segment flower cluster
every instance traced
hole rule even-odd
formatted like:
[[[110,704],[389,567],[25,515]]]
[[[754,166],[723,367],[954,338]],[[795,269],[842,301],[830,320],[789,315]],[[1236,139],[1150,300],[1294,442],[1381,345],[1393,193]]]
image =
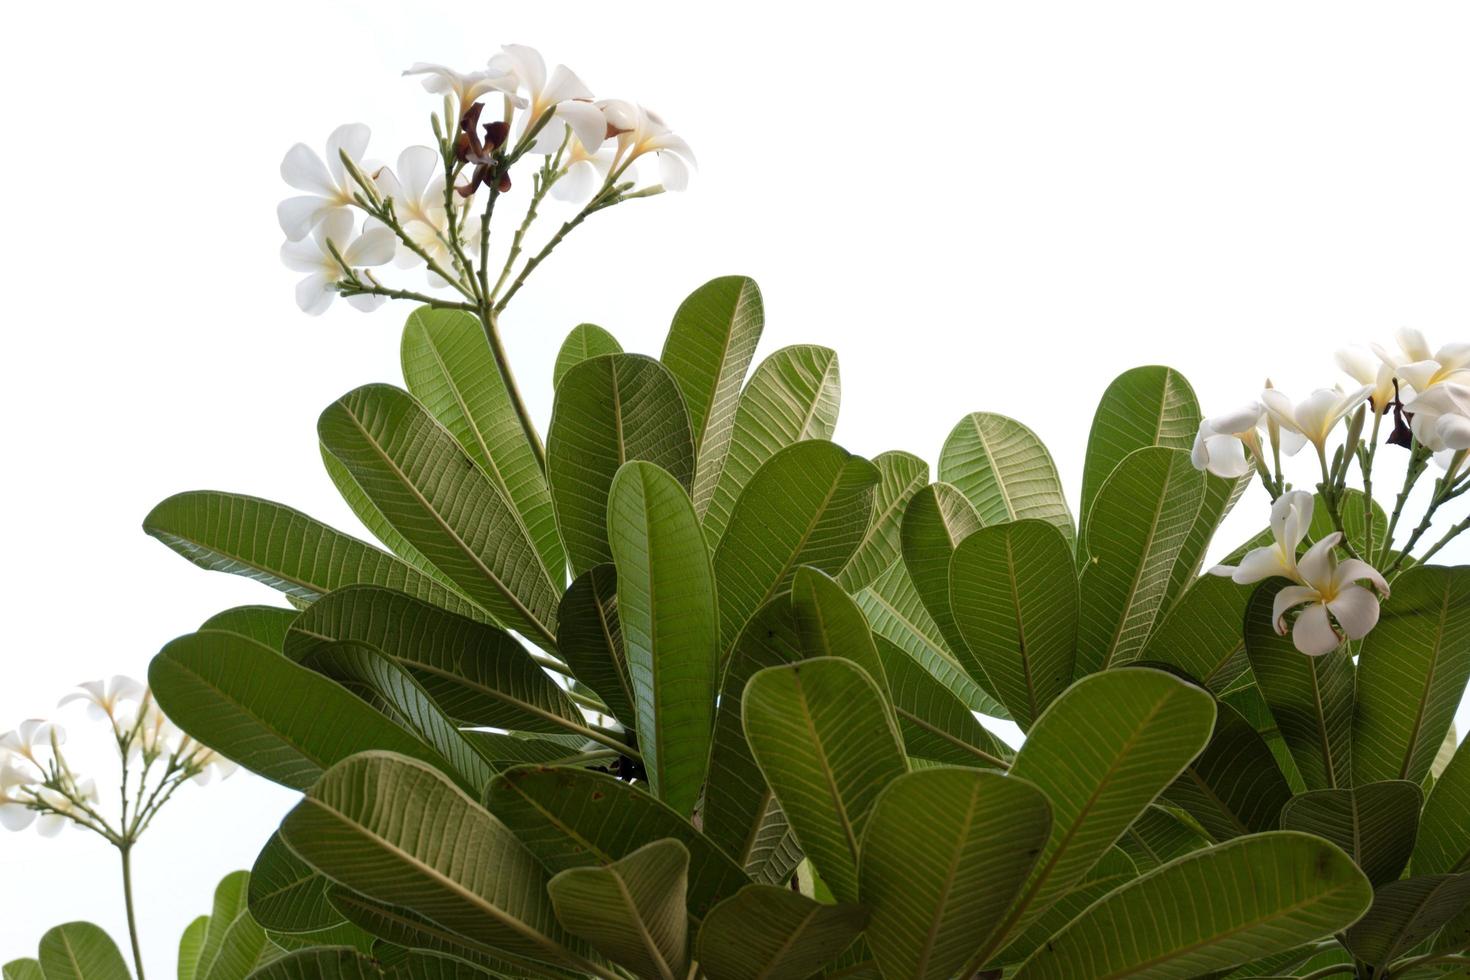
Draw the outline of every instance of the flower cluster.
[[[280,253],[287,267],[306,274],[295,289],[298,305],[309,314],[323,313],[340,293],[357,309],[370,310],[392,297],[473,310],[487,319],[499,312],[529,274],[569,230],[592,213],[623,201],[687,187],[694,154],[655,112],[619,98],[599,100],[575,73],[562,64],[550,71],[535,48],[507,44],[481,69],[464,73],[439,64],[417,63],[404,72],[444,101],[433,121],[435,146],[411,146],[401,152],[392,167],[368,159],[369,128],[359,122],[338,127],[327,139],[325,159],[303,143],[292,146],[281,163],[281,177],[300,193],[280,203],[276,214],[287,240]],[[503,269],[493,284],[487,268],[490,225],[497,198],[511,189],[513,168],[524,157],[540,158],[526,215],[510,244]],[[576,215],[513,276],[529,228],[546,194],[581,205]],[[460,298],[445,302],[433,295],[384,286],[374,269],[390,264],[425,267],[429,288],[456,292]],[[638,188],[637,161],[651,155],[658,162],[659,182]]]
[[[1470,489],[1470,469],[1464,465],[1470,450],[1470,344],[1455,343],[1433,350],[1417,330],[1401,329],[1392,348],[1380,345],[1338,352],[1337,363],[1356,385],[1319,389],[1297,402],[1268,383],[1257,399],[1228,414],[1207,418],[1200,425],[1191,456],[1197,468],[1234,480],[1255,471],[1272,498],[1271,544],[1248,552],[1238,566],[1221,566],[1212,570],[1245,585],[1279,577],[1290,581],[1276,596],[1274,620],[1279,633],[1291,632],[1296,649],[1310,655],[1326,654],[1369,633],[1378,620],[1380,599],[1389,596],[1389,579],[1409,560],[1424,562],[1470,524],[1469,518],[1450,527],[1439,541],[1418,557],[1410,554],[1431,526],[1438,508]],[[1378,526],[1372,490],[1373,469],[1380,443],[1407,448],[1409,455],[1405,480],[1385,529]],[[1441,469],[1423,518],[1401,545],[1394,538],[1407,498],[1432,458]],[[1315,494],[1292,489],[1282,472],[1282,456],[1295,456],[1308,444],[1314,448],[1320,477]],[[1315,506],[1324,506],[1333,526],[1303,552]],[[1349,535],[1349,507],[1361,508],[1360,531]],[[1356,465],[1362,488],[1347,488],[1348,478]],[[1372,591],[1356,583],[1370,581]]]
[[[237,767],[177,729],[159,709],[146,685],[120,674],[109,679],[83,683],[57,705],[84,704],[88,718],[105,724],[118,754],[121,772],[121,809],[115,821],[102,813],[95,780],[77,775],[62,749],[67,733],[61,726],[41,719],[28,719],[0,737],[0,827],[20,831],[34,824],[41,834],[52,837],[68,824],[100,834],[116,846],[129,847],[180,785],[186,782],[206,783],[215,776],[228,777]]]

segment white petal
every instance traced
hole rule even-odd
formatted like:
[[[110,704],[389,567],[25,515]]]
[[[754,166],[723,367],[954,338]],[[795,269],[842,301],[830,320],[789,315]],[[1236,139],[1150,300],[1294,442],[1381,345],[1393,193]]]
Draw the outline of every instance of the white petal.
[[[1440,364],[1434,360],[1420,360],[1400,366],[1397,371],[1397,376],[1409,385],[1417,392],[1421,394],[1429,389],[1435,377],[1441,370]]]
[[[1297,431],[1298,427],[1295,415],[1295,409],[1290,398],[1278,389],[1267,389],[1262,392],[1261,399],[1262,404],[1271,419],[1288,431]]]
[[[1381,363],[1369,353],[1359,348],[1345,348],[1337,351],[1335,355],[1336,362],[1343,371],[1361,384],[1375,383]]]
[[[534,96],[539,96],[545,87],[546,80],[544,59],[536,49],[525,45],[511,44],[502,46],[502,53],[491,60],[491,66],[514,74],[518,82]]]
[[[1345,634],[1352,639],[1358,639],[1366,635],[1377,623],[1380,611],[1380,603],[1373,593],[1361,586],[1350,586],[1343,590],[1327,605]]]
[[[1326,607],[1318,603],[1309,606],[1298,616],[1292,628],[1293,642],[1297,650],[1309,656],[1320,656],[1333,652],[1341,644],[1341,639],[1333,628],[1329,620]]]
[[[38,816],[36,823],[37,832],[44,837],[53,837],[59,834],[70,821],[67,817],[52,813],[45,813]]]
[[[1430,349],[1424,336],[1418,329],[1403,327],[1395,330],[1395,338],[1405,356],[1411,361],[1425,360],[1431,358]]]
[[[345,298],[349,305],[362,312],[371,312],[379,307],[386,301],[386,297],[369,294],[356,294]]]
[[[1343,538],[1341,532],[1332,532],[1315,543],[1300,559],[1297,566],[1300,579],[1324,592],[1330,591],[1335,567],[1335,558],[1333,550]]]
[[[1341,562],[1335,570],[1332,585],[1339,591],[1352,583],[1367,579],[1384,596],[1389,595],[1389,586],[1381,574],[1366,562],[1359,559],[1350,558]]]
[[[351,267],[374,266],[382,265],[391,262],[397,249],[398,241],[394,233],[386,227],[379,226],[366,229],[343,253],[343,257]]]
[[[277,207],[278,221],[283,232],[290,241],[298,241],[307,236],[331,208],[330,204],[325,198],[314,196],[296,196],[280,202]]]
[[[1250,468],[1242,441],[1234,435],[1216,435],[1207,439],[1209,463],[1208,471],[1217,476],[1229,479],[1235,479],[1245,474]]]
[[[1283,562],[1281,550],[1275,545],[1254,549],[1246,554],[1239,565],[1234,570],[1231,577],[1237,584],[1248,585],[1278,576],[1290,578],[1294,572],[1293,568]]]
[[[1435,428],[1435,436],[1438,443],[1447,449],[1454,450],[1461,450],[1470,448],[1470,418],[1461,415],[1448,414],[1438,417]]]
[[[358,164],[363,162],[370,136],[370,128],[363,123],[350,123],[337,127],[328,138],[326,164],[338,187],[347,187],[351,182],[345,175],[340,156],[344,150],[347,156]]]
[[[283,243],[280,250],[280,256],[283,263],[287,268],[301,272],[318,272],[324,265],[323,251],[314,240]]]
[[[35,820],[36,812],[24,804],[16,803],[5,803],[0,805],[0,826],[7,830],[18,831],[26,829]]]
[[[1260,423],[1263,412],[1263,408],[1259,402],[1252,402],[1234,411],[1206,420],[1206,424],[1216,433],[1229,434],[1237,434],[1256,428]]]
[[[564,65],[558,65],[553,71],[542,93],[542,101],[547,104],[556,104],[571,100],[592,100],[593,93],[576,74]]]
[[[416,205],[423,199],[433,178],[440,173],[441,161],[438,153],[427,146],[417,145],[405,148],[398,158],[398,172],[401,181],[403,198],[414,201]]]
[[[682,191],[687,189],[689,182],[689,168],[682,158],[671,152],[659,152],[658,157],[660,172],[660,182],[665,189],[671,191]]]
[[[283,180],[292,187],[320,197],[330,197],[336,194],[337,188],[318,154],[304,143],[297,143],[288,150],[280,164],[280,173]]]
[[[551,194],[559,200],[578,203],[588,200],[597,187],[597,174],[590,161],[582,160],[571,166],[552,186]]]
[[[1298,432],[1284,429],[1280,434],[1280,445],[1282,452],[1288,456],[1295,456],[1307,443],[1306,438]]]
[[[1320,594],[1314,588],[1293,585],[1283,588],[1277,594],[1273,603],[1272,620],[1278,633],[1285,634],[1286,630],[1284,620],[1286,613],[1298,606],[1311,602],[1318,601]]]
[[[329,279],[325,273],[318,273],[300,280],[295,291],[296,300],[300,309],[309,315],[319,315],[329,308],[336,294],[333,280]]]
[[[571,101],[562,103],[557,110],[558,117],[570,127],[574,135],[588,154],[594,153],[606,138],[607,120],[601,109],[589,102]]]

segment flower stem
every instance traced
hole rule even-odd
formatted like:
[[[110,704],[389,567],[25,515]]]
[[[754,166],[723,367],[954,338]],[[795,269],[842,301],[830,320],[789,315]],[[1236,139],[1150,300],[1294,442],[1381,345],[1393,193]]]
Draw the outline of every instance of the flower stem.
[[[127,920],[135,971],[136,980],[145,980],[139,938],[132,888],[132,883],[130,853],[132,844],[128,841],[118,845],[121,858],[123,888]]]
[[[547,465],[545,448],[516,381],[510,365],[507,353],[501,340],[498,324],[499,307],[491,308],[487,299],[476,312],[480,319],[495,362],[524,433],[540,469],[544,473]]]
[[[1415,440],[1410,448],[1410,457],[1403,485],[1397,496],[1385,535],[1381,552],[1375,565],[1380,565],[1388,556],[1391,551],[1395,532],[1411,490],[1424,470],[1428,456],[1424,454]]]
[[[1371,559],[1374,554],[1374,533],[1372,483],[1372,472],[1378,446],[1382,413],[1375,411],[1373,426],[1371,432],[1369,449],[1360,457],[1360,463],[1363,482],[1363,505],[1365,530],[1365,544],[1364,553]]]

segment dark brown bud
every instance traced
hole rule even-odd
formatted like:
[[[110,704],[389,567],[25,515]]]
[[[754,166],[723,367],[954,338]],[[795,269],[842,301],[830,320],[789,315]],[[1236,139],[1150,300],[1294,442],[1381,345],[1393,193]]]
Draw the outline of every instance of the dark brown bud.
[[[491,150],[499,148],[505,141],[508,134],[508,125],[503,121],[498,120],[484,126],[485,140],[486,147]]]
[[[475,102],[465,109],[461,117],[459,125],[462,132],[471,133],[477,128],[478,120],[483,109],[483,103]]]
[[[508,172],[503,172],[499,174],[497,181],[497,189],[499,193],[507,193],[512,187],[510,176]]]

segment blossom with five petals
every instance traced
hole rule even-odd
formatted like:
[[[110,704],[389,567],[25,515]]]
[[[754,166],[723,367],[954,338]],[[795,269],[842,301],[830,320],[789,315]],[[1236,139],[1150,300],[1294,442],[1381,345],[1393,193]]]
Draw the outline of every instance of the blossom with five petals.
[[[1396,336],[1403,354],[1403,361],[1397,368],[1397,375],[1403,383],[1412,388],[1416,395],[1421,395],[1440,384],[1470,385],[1470,343],[1459,342],[1444,345],[1432,354],[1425,338],[1418,331],[1406,329],[1398,331]],[[1380,349],[1380,358],[1385,353]]]
[[[49,749],[53,742],[57,745],[64,744],[66,739],[65,731],[62,727],[40,719],[28,719],[20,723],[17,728],[0,736],[0,762],[9,758],[21,758],[44,770],[44,766],[36,754],[38,747]]]
[[[1372,389],[1366,385],[1349,392],[1344,392],[1339,389],[1318,389],[1301,402],[1294,404],[1290,398],[1278,389],[1269,388],[1262,392],[1261,400],[1270,418],[1286,432],[1295,433],[1315,446],[1320,454],[1326,455],[1326,441],[1333,428],[1367,398]],[[1294,454],[1301,444],[1292,446],[1283,441],[1283,449],[1289,454]]]
[[[1398,368],[1403,362],[1401,358],[1375,345],[1373,353],[1357,348],[1346,348],[1336,351],[1335,358],[1339,367],[1359,384],[1370,388],[1368,396],[1372,410],[1380,415],[1388,411],[1395,399],[1398,388],[1395,383],[1398,376]]]
[[[525,45],[511,44],[502,46],[501,52],[490,59],[489,66],[514,79],[517,91],[524,91],[528,105],[520,132],[522,134],[548,111],[554,111],[555,118],[570,127],[577,140],[590,150],[595,150],[607,137],[607,122],[601,109],[592,102],[593,94],[577,75],[564,65],[557,65],[548,77],[545,61],[537,50]],[[539,153],[552,153],[563,144],[564,134],[561,128],[548,123],[537,135],[529,151]]]
[[[352,239],[354,221],[351,212],[338,210],[331,213],[313,232],[309,240],[282,244],[281,255],[282,262],[291,270],[309,273],[296,287],[296,299],[299,307],[309,315],[319,315],[329,308],[337,292],[337,285],[347,274],[328,246],[329,242],[336,247],[349,267],[356,268],[382,265],[392,260],[397,249],[397,239],[392,231],[380,223],[369,221],[357,237]],[[346,300],[358,310],[369,311],[384,303],[384,297],[373,295],[348,296]]]
[[[1410,427],[1419,444],[1437,453],[1452,450],[1470,449],[1470,385],[1446,382],[1436,384],[1414,397],[1404,408],[1411,414]]]
[[[1351,558],[1339,561],[1334,550],[1342,538],[1341,532],[1332,532],[1314,544],[1302,557],[1297,566],[1297,584],[1285,587],[1276,596],[1273,607],[1273,622],[1279,635],[1286,635],[1289,629],[1296,649],[1310,656],[1324,655],[1338,648],[1345,639],[1360,639],[1373,629],[1379,619],[1380,603],[1372,591],[1356,583],[1365,579],[1385,598],[1390,590],[1382,575],[1365,561]],[[1290,610],[1299,609],[1294,622],[1289,628],[1286,618]]]
[[[105,718],[117,722],[119,708],[124,704],[142,702],[148,693],[144,684],[132,678],[122,675],[115,675],[109,679],[84,682],[78,685],[79,690],[62,698],[58,703],[58,708],[77,701],[85,702],[88,716],[96,721]]]
[[[1191,458],[1196,468],[1227,479],[1238,478],[1250,470],[1250,463],[1246,454],[1247,449],[1256,454],[1260,453],[1260,425],[1265,411],[1259,403],[1253,402],[1231,413],[1202,420],[1193,447]]]
[[[35,778],[7,757],[0,759],[0,826],[7,830],[16,831],[24,830],[35,820],[37,813],[30,805],[35,793]]]
[[[421,80],[424,88],[433,94],[452,94],[457,102],[457,110],[460,115],[474,102],[492,92],[498,92],[514,100],[517,105],[524,103],[515,95],[516,77],[494,67],[466,73],[462,73],[441,64],[421,62],[415,62],[410,68],[402,72],[402,76],[423,76]]]
[[[296,143],[286,154],[279,169],[286,184],[308,193],[282,201],[277,208],[278,221],[284,234],[292,242],[299,241],[331,215],[348,212],[358,188],[344,166],[341,157],[343,153],[361,166],[371,132],[365,124],[356,123],[339,126],[327,139],[325,161],[304,143]]]
[[[679,191],[687,189],[690,168],[698,165],[686,141],[672,132],[660,116],[640,105],[622,100],[606,100],[600,103],[610,129],[617,137],[617,153],[614,166],[620,171],[644,154],[656,153],[660,169],[660,182],[666,190]]]

